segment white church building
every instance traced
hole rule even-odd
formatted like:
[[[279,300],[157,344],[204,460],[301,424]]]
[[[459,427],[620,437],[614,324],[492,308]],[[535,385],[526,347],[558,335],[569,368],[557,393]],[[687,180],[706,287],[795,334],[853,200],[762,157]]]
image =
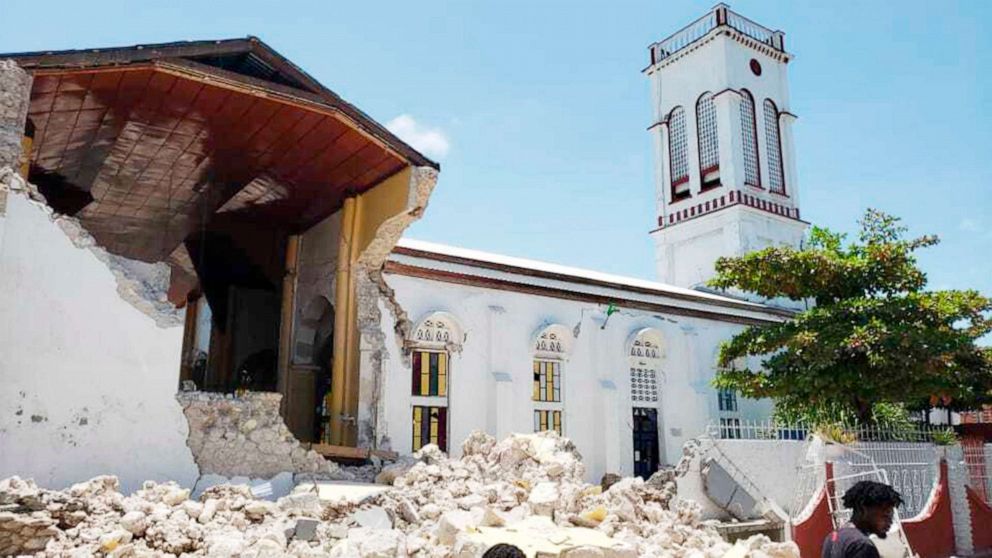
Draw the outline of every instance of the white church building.
[[[787,76],[788,55],[781,32],[769,30],[721,6],[670,37],[651,45],[645,74],[650,82],[654,119],[649,128],[656,155],[655,186],[657,221],[653,230],[659,283],[410,240],[401,240],[385,265],[385,280],[415,326],[389,348],[379,421],[393,448],[407,453],[431,441],[457,453],[459,441],[475,428],[500,436],[511,432],[554,429],[574,440],[594,478],[605,472],[642,475],[678,460],[683,443],[712,426],[723,427],[731,437],[740,421],[768,418],[771,402],[742,399],[712,387],[719,345],[748,325],[788,319],[788,310],[700,290],[714,273],[714,260],[774,245],[798,246],[808,226],[800,217]]]
[[[678,460],[684,442],[716,426],[732,437],[743,421],[769,417],[772,403],[744,399],[712,387],[719,345],[749,325],[789,320],[788,307],[705,289],[716,259],[774,245],[798,246],[808,225],[800,217],[784,37],[721,6],[648,49],[646,69],[653,116],[648,128],[655,153],[655,223],[644,223],[655,241],[656,282],[400,238],[415,219],[432,219],[427,203],[438,175],[437,165],[256,38],[0,55],[0,384],[0,476],[34,477],[42,486],[62,486],[100,474],[117,474],[127,490],[150,478],[191,484],[204,475],[271,477],[276,471],[313,472],[317,452],[359,448],[410,453],[431,442],[456,455],[462,440],[476,428],[497,435],[553,429],[574,440],[594,481],[606,473],[646,475]]]

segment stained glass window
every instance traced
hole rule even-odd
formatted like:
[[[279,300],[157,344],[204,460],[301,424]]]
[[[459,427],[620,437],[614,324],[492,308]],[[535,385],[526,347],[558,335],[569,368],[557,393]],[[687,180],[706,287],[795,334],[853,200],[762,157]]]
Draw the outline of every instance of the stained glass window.
[[[768,163],[768,170],[769,190],[777,193],[786,194],[779,123],[779,113],[775,104],[769,99],[765,99],[764,106],[765,139]]]
[[[415,350],[412,353],[412,394],[416,396],[432,396],[447,397],[448,366],[448,356],[447,352]]]
[[[700,173],[703,186],[713,186],[719,182],[719,149],[715,103],[712,94],[707,92],[702,95],[697,102],[696,113],[697,133],[698,139]]]
[[[758,147],[756,125],[755,106],[753,96],[746,90],[741,90],[740,114],[743,149],[745,183],[759,188],[760,182]]]
[[[560,389],[561,385],[560,372],[560,363],[556,361],[540,360],[534,360],[533,365],[533,400],[543,402],[561,402],[561,396]]]
[[[563,434],[562,425],[562,411],[558,410],[534,410],[534,431],[537,432],[552,430],[556,431],[559,435]]]
[[[421,406],[413,406],[413,441],[412,448],[414,452],[429,444],[435,444],[443,451],[447,451],[447,409],[443,407]]]
[[[683,107],[677,107],[669,114],[669,158],[671,170],[671,184],[673,200],[689,196],[689,173],[687,139],[685,115]]]

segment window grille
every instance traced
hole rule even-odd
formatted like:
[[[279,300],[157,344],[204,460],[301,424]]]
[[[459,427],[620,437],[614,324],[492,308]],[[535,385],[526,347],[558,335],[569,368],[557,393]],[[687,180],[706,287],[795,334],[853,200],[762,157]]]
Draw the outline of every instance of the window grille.
[[[413,406],[413,442],[412,447],[413,451],[417,451],[427,444],[435,444],[443,451],[447,451],[447,409],[443,407],[423,406]]]
[[[736,418],[720,418],[720,439],[741,439],[740,419]]]
[[[432,396],[447,397],[448,364],[448,354],[445,352],[414,350],[412,354],[412,395],[417,396]]]
[[[775,104],[769,99],[765,99],[764,106],[765,139],[768,162],[768,168],[769,190],[781,194],[786,194],[782,156],[779,121],[779,113]]]
[[[731,390],[721,389],[718,393],[718,405],[720,411],[729,412],[737,412],[738,408],[737,395],[735,391]]]
[[[562,412],[559,410],[534,410],[534,432],[540,432],[552,430],[556,431],[559,435],[563,435],[562,424]]]
[[[745,184],[760,188],[760,180],[755,108],[754,99],[748,90],[741,90],[742,96],[740,107],[740,115],[742,131]]]
[[[535,360],[533,364],[533,400],[541,402],[561,402],[560,383],[560,363],[556,361]]]
[[[689,197],[689,173],[687,139],[685,115],[682,107],[676,107],[669,115],[669,156],[671,171],[671,186],[673,200]]]
[[[630,369],[631,379],[631,398],[633,403],[644,403],[655,404],[658,400],[658,396],[657,375],[656,370],[649,368],[639,368],[633,367]]]
[[[702,95],[697,102],[696,113],[698,148],[699,146],[699,161],[702,186],[713,186],[719,183],[719,149],[715,103],[712,94],[707,92]]]

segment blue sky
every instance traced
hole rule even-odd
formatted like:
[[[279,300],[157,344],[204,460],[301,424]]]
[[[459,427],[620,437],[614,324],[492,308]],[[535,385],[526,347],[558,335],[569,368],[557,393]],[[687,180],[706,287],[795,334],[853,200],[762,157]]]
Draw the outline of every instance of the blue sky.
[[[653,223],[649,89],[641,70],[646,64],[646,47],[712,8],[711,1],[581,2],[553,0],[414,2],[173,1],[167,2],[0,0],[0,18],[7,23],[0,37],[0,51],[77,48],[257,35],[374,118],[411,130],[443,165],[442,176],[425,218],[410,229],[411,237],[654,279],[653,248],[648,233]],[[904,218],[913,233],[937,233],[944,241],[920,258],[936,288],[977,288],[992,295],[992,72],[992,35],[985,28],[992,19],[992,2],[811,2],[735,1],[730,7],[766,26],[785,30],[788,50],[797,56],[790,66],[792,109],[799,117],[795,130],[803,216],[835,230],[850,231],[865,207],[876,207]]]

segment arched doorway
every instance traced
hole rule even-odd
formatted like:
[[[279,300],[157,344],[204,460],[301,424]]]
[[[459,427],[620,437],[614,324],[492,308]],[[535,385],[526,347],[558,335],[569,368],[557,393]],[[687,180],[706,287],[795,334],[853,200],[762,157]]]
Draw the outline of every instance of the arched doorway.
[[[661,332],[652,328],[645,328],[635,333],[628,345],[628,355],[632,424],[634,475],[647,479],[657,470],[660,464],[659,397],[658,381],[663,353]]]

